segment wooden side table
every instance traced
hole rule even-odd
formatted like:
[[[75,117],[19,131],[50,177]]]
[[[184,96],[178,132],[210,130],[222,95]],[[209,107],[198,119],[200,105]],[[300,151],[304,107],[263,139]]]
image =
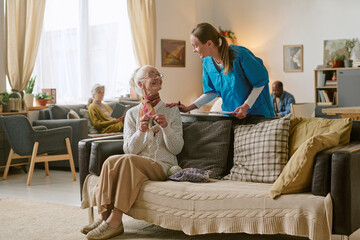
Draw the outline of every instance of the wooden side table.
[[[360,120],[360,106],[357,106],[353,107],[346,107],[332,108],[328,108],[322,109],[322,112],[327,114],[328,115],[339,115],[343,118],[351,118],[354,120]]]
[[[32,107],[27,107],[28,115],[29,120],[31,124],[34,122],[34,121],[39,119],[39,111],[45,109],[49,108],[47,107],[49,106],[34,106]]]
[[[1,124],[0,127],[0,169],[3,168],[5,168],[7,160],[10,150],[10,146],[8,142],[4,131],[3,130]],[[0,113],[0,116],[23,115],[27,117],[28,118],[29,118],[28,111],[23,111],[25,110],[18,112],[4,112]],[[17,159],[12,162],[11,166],[25,165],[28,164],[28,160],[26,159]]]

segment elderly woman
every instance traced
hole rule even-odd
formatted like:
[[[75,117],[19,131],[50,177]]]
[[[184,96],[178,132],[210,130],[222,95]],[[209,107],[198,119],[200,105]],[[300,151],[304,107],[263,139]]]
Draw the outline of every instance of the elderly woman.
[[[122,215],[127,213],[135,201],[139,191],[143,182],[150,180],[162,181],[167,179],[167,171],[171,166],[178,166],[176,156],[182,149],[184,142],[182,136],[182,126],[179,109],[177,108],[168,108],[160,98],[158,93],[162,86],[162,79],[163,75],[159,73],[157,69],[151,66],[142,66],[134,75],[135,86],[142,92],[143,96],[140,104],[127,111],[125,120],[124,133],[124,142],[123,149],[126,154],[111,156],[104,162],[96,190],[96,202],[99,214],[101,214],[101,218],[93,223],[84,227],[81,232],[87,235],[87,239],[107,239],[123,233]]]
[[[116,118],[111,118],[112,111],[113,111],[111,107],[104,103],[102,103],[104,97],[105,91],[105,87],[99,84],[95,84],[91,91],[93,97],[93,101],[88,108],[89,116],[93,126],[101,133],[106,133],[119,132],[123,127],[123,123],[124,117]]]

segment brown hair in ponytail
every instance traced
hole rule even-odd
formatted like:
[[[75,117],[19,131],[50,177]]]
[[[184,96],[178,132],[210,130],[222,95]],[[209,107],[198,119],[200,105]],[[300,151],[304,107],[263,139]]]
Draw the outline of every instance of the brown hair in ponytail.
[[[220,34],[215,27],[208,23],[200,23],[192,30],[191,34],[195,36],[200,42],[204,44],[209,40],[210,40],[218,47],[222,62],[225,69],[224,74],[225,74],[229,73],[232,69],[232,62],[235,58],[233,51],[233,50],[230,49],[228,44],[225,38],[222,36]]]

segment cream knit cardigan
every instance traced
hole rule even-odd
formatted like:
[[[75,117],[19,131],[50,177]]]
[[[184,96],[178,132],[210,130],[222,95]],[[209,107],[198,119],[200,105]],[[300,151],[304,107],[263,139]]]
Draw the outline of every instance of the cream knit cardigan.
[[[179,110],[177,107],[170,108],[166,106],[164,102],[160,101],[154,108],[156,114],[160,113],[165,115],[168,125],[166,128],[162,128],[158,133],[154,134],[151,130],[147,132],[141,132],[138,125],[139,113],[142,103],[128,110],[125,117],[124,136],[124,144],[123,148],[125,153],[130,154],[136,154],[142,156],[148,157],[153,159],[161,165],[166,173],[170,167],[178,165],[176,155],[180,153],[184,144],[181,118]]]

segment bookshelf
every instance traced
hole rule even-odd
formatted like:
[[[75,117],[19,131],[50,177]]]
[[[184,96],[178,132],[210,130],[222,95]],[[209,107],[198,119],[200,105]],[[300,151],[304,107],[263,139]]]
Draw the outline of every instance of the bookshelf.
[[[317,106],[334,106],[338,105],[337,90],[338,87],[337,82],[337,72],[338,68],[328,68],[324,69],[316,69],[315,72],[315,102]]]
[[[322,69],[314,69],[315,77],[315,86],[315,90],[316,116],[320,116],[323,108],[332,108],[341,107],[360,106],[360,95],[357,90],[360,89],[360,68],[324,68]]]

